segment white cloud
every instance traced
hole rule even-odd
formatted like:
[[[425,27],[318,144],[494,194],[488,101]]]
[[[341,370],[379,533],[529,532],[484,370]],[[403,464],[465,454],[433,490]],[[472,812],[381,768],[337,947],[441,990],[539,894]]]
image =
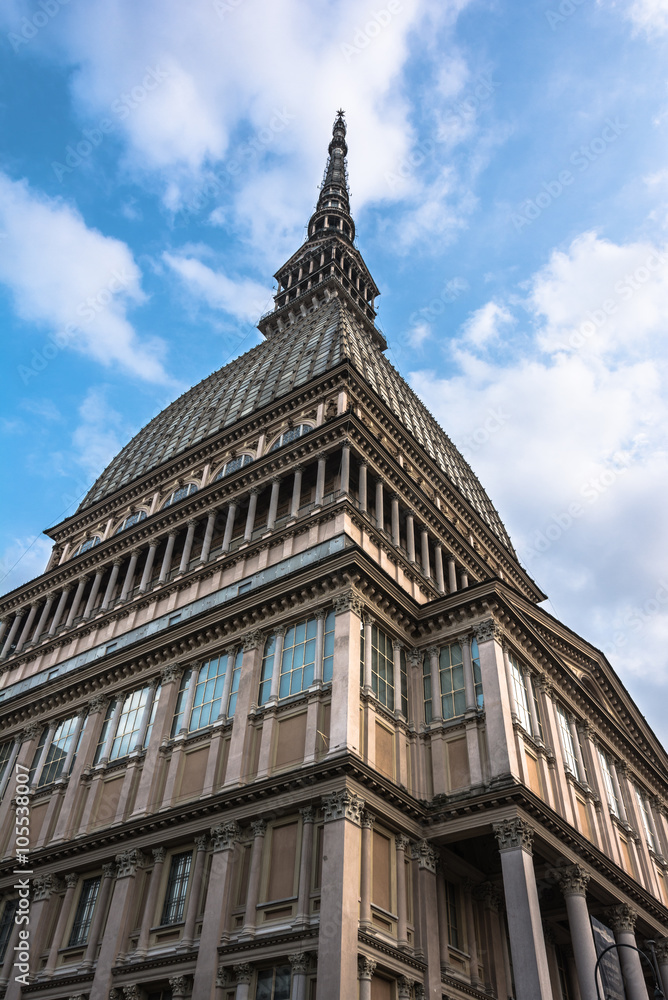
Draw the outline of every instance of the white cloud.
[[[635,0],[630,4],[629,14],[634,23],[649,34],[662,34],[668,31],[668,0]]]
[[[506,307],[494,301],[490,301],[484,306],[474,312],[464,325],[463,334],[466,341],[477,347],[481,347],[486,344],[497,339],[503,327],[514,322],[513,316]]]
[[[251,279],[232,280],[222,273],[215,271],[193,256],[182,254],[173,254],[165,252],[162,258],[181,279],[192,295],[203,300],[213,309],[221,309],[246,322],[257,323],[261,315],[268,311],[272,305],[272,291]]]
[[[49,199],[30,189],[25,182],[12,180],[0,172],[0,226],[5,232],[0,259],[0,280],[12,293],[17,314],[24,320],[40,325],[53,334],[59,347],[71,347],[106,365],[115,363],[134,375],[153,381],[167,381],[161,361],[165,346],[157,338],[141,343],[127,317],[128,309],[146,299],[140,285],[141,274],[127,245],[87,227],[79,213],[61,200]],[[25,365],[30,366],[32,357],[27,349]]]
[[[117,454],[129,436],[125,429],[122,416],[107,402],[105,387],[92,387],[87,393],[79,409],[80,422],[72,434],[73,456],[78,466],[82,469],[89,487]]]
[[[668,686],[668,591],[664,557],[668,544],[665,498],[668,493],[668,371],[665,328],[668,300],[666,265],[657,263],[664,250],[647,243],[618,245],[585,233],[565,252],[554,252],[546,267],[532,277],[523,304],[524,322],[518,313],[522,351],[505,351],[503,364],[491,362],[484,337],[469,337],[454,353],[461,372],[443,380],[430,371],[413,373],[411,382],[468,458],[503,515],[522,561],[552,599],[554,614],[608,653],[613,664],[641,698],[642,683]],[[584,337],[580,350],[568,341],[612,297],[619,308],[604,321],[599,332]],[[494,315],[498,307],[510,313],[508,306],[494,302],[476,313]]]
[[[48,561],[53,544],[50,540],[39,536],[14,539],[0,555],[0,593],[7,593],[42,574]]]
[[[424,321],[419,321],[408,331],[407,338],[410,346],[416,348],[420,348],[424,343],[432,334],[432,328],[430,324]]]

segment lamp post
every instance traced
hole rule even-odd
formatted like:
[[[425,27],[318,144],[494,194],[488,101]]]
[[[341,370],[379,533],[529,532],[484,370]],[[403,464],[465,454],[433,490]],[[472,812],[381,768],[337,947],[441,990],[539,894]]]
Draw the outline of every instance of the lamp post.
[[[647,961],[652,971],[655,981],[654,995],[653,1000],[666,1000],[665,995],[659,984],[655,968],[651,960],[645,953],[635,946],[623,942],[619,942],[608,946],[602,951],[597,960],[594,971],[594,978],[596,986],[598,1000],[606,1000],[606,998],[601,998],[599,987],[598,971],[602,959],[606,953],[613,949],[618,949],[623,947],[633,949],[643,958]]]

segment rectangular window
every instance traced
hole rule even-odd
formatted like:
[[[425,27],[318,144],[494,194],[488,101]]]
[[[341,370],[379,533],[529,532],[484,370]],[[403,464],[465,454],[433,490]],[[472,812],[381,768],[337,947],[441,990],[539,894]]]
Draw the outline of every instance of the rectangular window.
[[[374,625],[371,629],[371,662],[372,690],[379,702],[390,710],[394,710],[395,701],[394,669],[392,640]],[[364,663],[365,650],[364,627],[362,624],[362,640],[361,644],[362,668]]]
[[[235,714],[237,700],[240,680],[241,670],[243,655],[243,650],[239,649],[236,653],[232,670],[229,699],[228,703],[227,714],[228,719],[232,719]]]
[[[391,912],[391,874],[392,842],[387,836],[374,830],[372,839],[373,847],[373,857],[372,900],[374,904],[387,912]]]
[[[258,972],[257,979],[256,1000],[290,1000],[291,986],[291,969],[290,964],[269,969],[263,969]]]
[[[317,623],[315,618],[288,628],[284,638],[279,689],[279,697],[283,698],[289,695],[298,693],[309,688],[313,682],[315,666],[315,655]]]
[[[464,714],[466,707],[466,700],[464,678],[464,670],[462,649],[460,643],[455,643],[449,646],[441,648],[439,655],[439,668],[441,692],[442,712],[443,719],[450,719]]]
[[[406,654],[404,649],[402,648],[400,652],[400,674],[401,696],[401,711],[405,719],[408,719],[408,698],[407,693],[408,689],[407,668]]]
[[[618,818],[620,818],[619,804],[615,789],[610,762],[605,754],[599,748],[598,755],[602,772],[606,795],[609,807],[613,814]]]
[[[334,643],[335,635],[335,614],[332,610],[325,619],[324,632],[323,661],[323,681],[326,683],[331,682],[333,675]]]
[[[75,716],[61,722],[56,729],[51,743],[46,753],[39,778],[39,787],[44,786],[54,781],[60,776],[74,736],[77,724],[77,717]]]
[[[457,889],[455,885],[445,879],[445,885],[446,907],[448,927],[448,940],[450,945],[461,950],[461,936],[457,893]]]
[[[11,740],[0,745],[0,784],[1,786],[11,754],[13,745],[13,741]]]
[[[187,729],[192,732],[205,727],[215,722],[221,712],[221,701],[228,663],[228,655],[224,654],[203,664],[199,669],[197,676],[193,705]]]
[[[268,639],[265,644],[262,662],[260,684],[258,702],[260,706],[266,704],[270,697],[275,653],[276,639],[275,635],[271,635]]]
[[[86,944],[88,938],[94,910],[100,887],[100,877],[84,879],[69,940],[68,947]]]
[[[172,856],[164,904],[161,919],[162,926],[178,923],[183,920],[192,858],[192,852],[184,852],[179,854]]]
[[[638,785],[634,785],[634,790],[639,809],[640,814],[646,841],[651,850],[657,853],[657,847],[650,823],[649,810],[649,805]]]
[[[153,694],[153,703],[151,710],[157,702],[157,690],[147,686],[129,693],[125,696],[119,716],[114,737],[109,756],[111,761],[124,757],[135,748],[140,732],[145,709],[149,699]],[[145,747],[149,735],[148,732],[143,742]]]
[[[13,930],[15,914],[18,908],[18,900],[13,900],[6,901],[0,921],[0,963],[3,963],[8,944]]]
[[[424,701],[425,723],[430,724],[433,718],[433,708],[430,660],[428,655],[424,655],[423,660],[423,687]]]
[[[478,643],[474,638],[471,643],[471,652],[475,693],[476,705],[478,709],[484,709],[484,701],[481,672]]]
[[[532,734],[531,721],[525,677],[513,654],[509,654],[509,659],[511,675],[511,680],[518,719],[520,723],[527,733]]]
[[[562,706],[557,704],[556,709],[563,752],[565,765],[576,778],[580,778],[573,739],[567,715]]]
[[[266,901],[274,901],[292,897],[294,892],[295,870],[297,846],[298,824],[294,822],[274,827],[271,832],[270,867],[267,889]]]

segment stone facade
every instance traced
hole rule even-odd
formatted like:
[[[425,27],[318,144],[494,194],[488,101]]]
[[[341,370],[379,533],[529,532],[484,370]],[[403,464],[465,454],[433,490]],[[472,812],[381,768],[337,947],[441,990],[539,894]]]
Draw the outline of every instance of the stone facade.
[[[376,286],[355,246],[345,173],[345,123],[336,119],[326,176],[305,244],[277,273],[276,308],[259,322],[266,341],[186,394],[123,449],[74,515],[51,530],[55,550],[44,575],[3,598],[0,769],[0,990],[5,997],[233,1000],[401,1000],[511,996],[518,1000],[595,1000],[593,915],[621,945],[629,1000],[645,1000],[651,976],[629,944],[654,941],[661,975],[668,977],[668,758],[603,655],[540,609],[544,595],[520,565],[497,513],[465,461],[384,356],[385,341],[374,325]],[[15,981],[16,812],[26,801],[30,816],[31,936],[26,988]]]

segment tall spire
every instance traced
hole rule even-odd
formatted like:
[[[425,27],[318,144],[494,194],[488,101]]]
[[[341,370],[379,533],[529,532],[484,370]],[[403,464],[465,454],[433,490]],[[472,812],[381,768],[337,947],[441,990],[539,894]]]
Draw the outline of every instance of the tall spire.
[[[332,136],[328,149],[329,156],[316,210],[310,219],[308,229],[309,239],[317,238],[323,235],[323,231],[334,230],[353,241],[355,237],[355,227],[350,212],[350,205],[347,178],[346,159],[348,148],[346,141],[346,126],[343,110],[339,110],[334,122]]]

